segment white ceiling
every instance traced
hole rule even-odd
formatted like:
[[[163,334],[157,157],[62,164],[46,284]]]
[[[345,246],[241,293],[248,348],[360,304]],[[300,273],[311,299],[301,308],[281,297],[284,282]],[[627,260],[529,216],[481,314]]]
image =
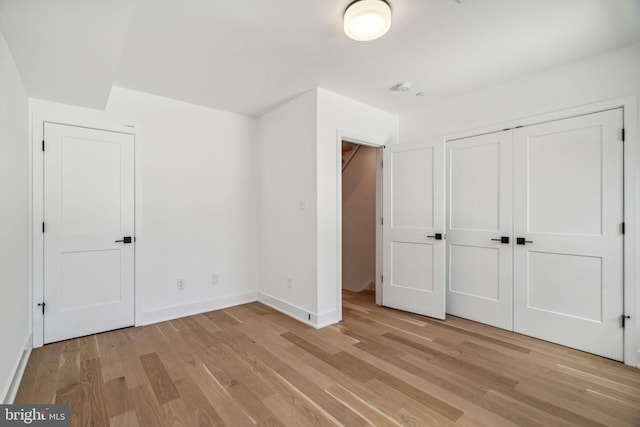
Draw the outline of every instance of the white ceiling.
[[[455,96],[554,67],[640,41],[640,0],[437,0],[389,0],[393,10],[393,27],[383,38],[370,42],[354,42],[342,34],[342,14],[349,0],[0,0],[0,26],[31,97],[98,108],[105,106],[112,84],[233,112],[258,116],[287,100],[317,86],[395,113],[410,111]],[[409,93],[390,92],[390,88],[405,79],[415,84]],[[424,90],[424,98],[414,95]]]

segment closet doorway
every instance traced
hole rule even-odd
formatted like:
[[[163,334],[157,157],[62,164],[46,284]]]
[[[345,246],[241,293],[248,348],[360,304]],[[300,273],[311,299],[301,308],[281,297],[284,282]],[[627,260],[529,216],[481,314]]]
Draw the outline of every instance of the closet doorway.
[[[375,147],[344,140],[342,140],[342,168],[341,179],[342,225],[341,229],[342,249],[342,291],[347,292],[360,293],[374,299],[378,280],[378,244],[381,232],[381,186],[379,182],[381,178],[382,147]]]
[[[448,313],[618,360],[624,359],[623,316],[624,203],[623,184],[623,111],[619,108],[450,141],[447,145],[448,169],[448,210],[447,251],[449,266],[446,303]]]

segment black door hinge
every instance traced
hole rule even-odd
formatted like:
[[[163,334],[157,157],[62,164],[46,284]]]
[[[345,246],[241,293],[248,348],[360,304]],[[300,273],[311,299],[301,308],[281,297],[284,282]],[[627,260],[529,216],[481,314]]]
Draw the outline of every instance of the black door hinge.
[[[622,328],[625,328],[626,324],[626,320],[631,318],[631,316],[623,314],[621,315],[622,323]]]
[[[621,225],[621,232],[624,236],[625,232],[625,222],[622,222]]]
[[[44,153],[45,149],[45,142],[46,141],[42,140],[42,150]]]
[[[381,275],[381,282],[383,282],[383,275]]]
[[[381,218],[381,225],[384,225],[384,220],[385,219]]]
[[[626,138],[625,132],[625,128],[622,128],[621,132],[621,136],[623,143],[625,140],[625,136]]]
[[[42,315],[46,314],[45,313],[45,309],[46,303],[44,302],[36,304],[39,306],[41,306],[42,310]]]
[[[45,230],[45,222],[42,222],[42,231],[44,234]]]

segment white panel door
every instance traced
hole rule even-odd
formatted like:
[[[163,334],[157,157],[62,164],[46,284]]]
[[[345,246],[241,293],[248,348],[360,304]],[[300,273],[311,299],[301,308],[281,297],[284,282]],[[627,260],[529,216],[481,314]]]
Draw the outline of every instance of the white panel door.
[[[447,313],[506,329],[512,329],[512,135],[510,131],[506,131],[462,139],[447,143],[448,174],[447,187],[448,226],[447,241],[448,269],[447,274]]]
[[[444,242],[444,142],[438,141],[433,143],[410,146],[390,147],[385,148],[384,173],[384,199],[389,201],[385,203],[384,222],[384,254],[383,267],[384,273],[382,303],[386,306],[419,314],[444,319],[445,313],[444,288],[445,253]]]
[[[46,123],[44,131],[46,150],[44,154],[44,215],[46,227],[44,235],[44,300],[45,304],[44,342],[47,343],[128,326],[134,324],[134,244],[122,242],[125,235],[133,240],[134,232],[134,137],[128,134],[55,124]]]
[[[514,246],[514,331],[619,360],[623,360],[623,331],[620,323],[623,310],[623,237],[621,227],[623,219],[623,143],[621,139],[622,111],[618,109],[518,129],[514,130],[514,235],[526,240]]]

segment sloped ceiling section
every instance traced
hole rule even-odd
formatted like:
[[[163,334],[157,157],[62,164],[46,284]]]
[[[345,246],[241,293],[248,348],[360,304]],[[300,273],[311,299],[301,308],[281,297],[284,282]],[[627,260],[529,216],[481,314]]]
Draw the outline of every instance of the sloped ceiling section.
[[[92,108],[104,109],[115,79],[135,4],[133,0],[0,0],[0,28],[8,44],[29,95],[33,97]]]
[[[455,96],[575,61],[640,41],[640,0],[390,0],[393,11],[393,27],[383,38],[367,43],[351,41],[342,32],[342,14],[349,0],[0,0],[0,29],[5,36],[31,96],[98,108],[104,107],[111,84],[241,114],[259,116],[290,98],[318,86],[396,114],[414,110]],[[413,89],[406,94],[389,90],[401,81],[413,81]],[[416,92],[424,92],[424,97],[415,97]]]

